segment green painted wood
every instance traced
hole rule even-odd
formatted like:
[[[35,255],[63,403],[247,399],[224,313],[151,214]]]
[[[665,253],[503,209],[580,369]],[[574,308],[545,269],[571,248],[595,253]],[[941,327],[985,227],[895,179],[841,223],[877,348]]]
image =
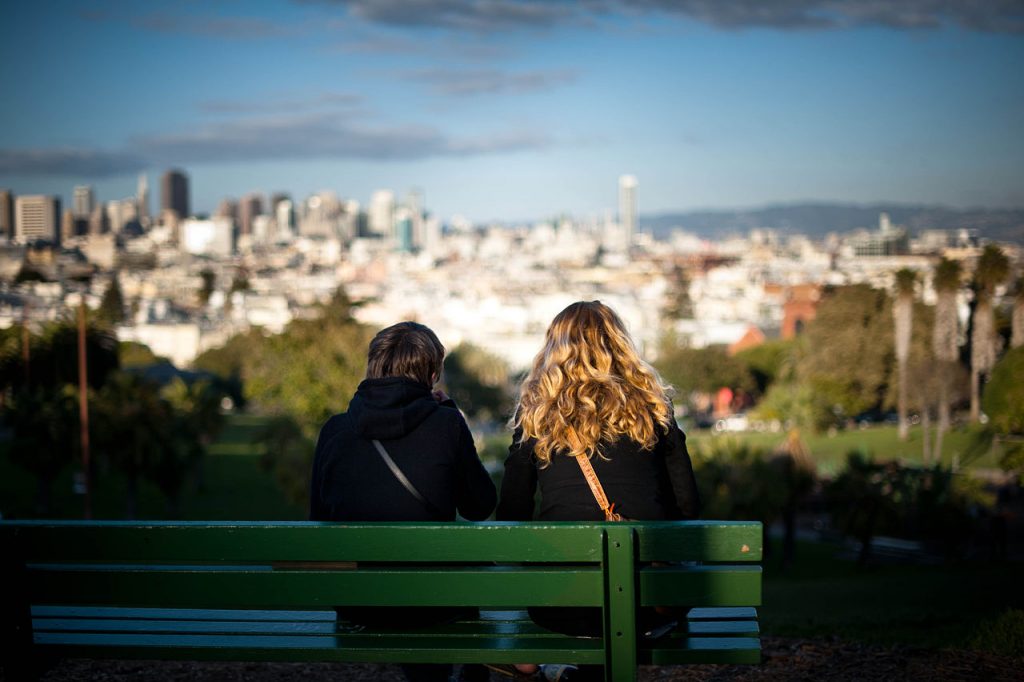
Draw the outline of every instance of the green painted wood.
[[[636,525],[640,562],[662,561],[745,562],[760,562],[762,558],[762,525],[756,522],[696,521],[670,522],[646,522]]]
[[[649,645],[644,645],[638,655],[639,660],[644,664],[663,665],[708,663],[753,664],[761,663],[760,640],[755,637],[691,637],[679,639],[660,639]]]
[[[761,603],[761,567],[744,565],[718,565],[693,567],[661,566],[642,568],[639,573],[640,603],[645,606],[746,606]]]
[[[535,567],[503,567],[387,568],[334,572],[300,571],[255,572],[70,570],[36,570],[29,575],[29,593],[33,603],[111,605],[119,604],[149,607],[328,607],[338,605],[363,606],[451,606],[520,607],[540,604],[558,606],[601,606],[604,579],[598,568]]]
[[[41,633],[36,636],[38,647],[49,656],[124,659],[283,661],[323,661],[423,663],[430,662],[520,663],[526,660],[556,660],[595,664],[604,663],[604,651],[600,639],[570,637],[517,639],[501,637],[487,639],[436,636],[415,638],[379,638],[352,636],[272,636],[240,635],[231,637],[204,635],[153,635],[72,633],[68,634]]]
[[[347,628],[363,637],[396,637],[396,630],[353,629],[352,624],[317,621],[166,620],[119,619],[111,618],[92,619],[84,618],[39,618],[33,620],[34,632],[70,633],[74,632],[154,634],[160,633],[197,634],[282,634],[305,635],[340,634]],[[562,637],[529,621],[489,621],[469,620],[431,626],[418,631],[403,631],[401,637],[418,637],[439,635],[469,637]]]
[[[336,614],[333,610],[295,610],[215,609],[145,608],[53,605],[34,605],[31,609],[32,618],[86,618],[153,619],[189,620],[290,621],[336,621]]]
[[[0,536],[16,527],[21,529],[25,544],[26,559],[30,562],[65,561],[121,561],[220,562],[327,561],[404,562],[412,558],[422,562],[504,561],[527,562],[600,562],[602,533],[600,525],[563,524],[459,523],[343,524],[304,522],[64,522],[0,522]]]
[[[607,606],[605,610],[605,636],[607,643],[608,661],[605,666],[605,682],[629,682],[636,679],[636,609],[634,545],[634,530],[629,524],[613,524],[608,526],[606,544],[607,550]]]

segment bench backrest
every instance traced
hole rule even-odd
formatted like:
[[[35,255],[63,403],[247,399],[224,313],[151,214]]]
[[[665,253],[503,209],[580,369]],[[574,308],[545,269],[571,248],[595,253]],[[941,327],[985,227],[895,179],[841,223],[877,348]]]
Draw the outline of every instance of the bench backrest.
[[[618,665],[635,665],[635,605],[754,606],[760,603],[761,524],[741,522],[346,524],[307,522],[25,522],[0,522],[0,544],[8,555],[4,562],[5,610],[24,611],[27,604],[208,608],[300,608],[337,606],[432,606],[463,605],[502,609],[532,606],[596,606],[605,608],[606,644]]]

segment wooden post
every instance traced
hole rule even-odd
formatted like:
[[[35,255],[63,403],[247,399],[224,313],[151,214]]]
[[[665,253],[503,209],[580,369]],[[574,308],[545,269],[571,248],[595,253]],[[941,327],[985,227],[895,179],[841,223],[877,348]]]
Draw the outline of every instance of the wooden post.
[[[80,431],[81,452],[85,492],[84,513],[84,519],[92,519],[92,513],[90,455],[87,391],[86,323],[85,316],[85,299],[83,294],[80,303],[78,318],[78,349],[79,383]]]

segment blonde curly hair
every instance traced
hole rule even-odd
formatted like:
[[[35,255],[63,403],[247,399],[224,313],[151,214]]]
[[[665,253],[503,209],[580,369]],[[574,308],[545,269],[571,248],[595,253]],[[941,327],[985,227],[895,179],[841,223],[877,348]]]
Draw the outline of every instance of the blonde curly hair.
[[[570,305],[556,316],[547,330],[545,343],[521,387],[518,409],[511,425],[522,430],[520,442],[535,438],[534,454],[542,467],[547,466],[554,454],[601,456],[600,446],[625,436],[649,450],[656,444],[659,430],[665,433],[673,417],[669,401],[670,389],[662,383],[656,372],[640,358],[621,320],[613,310],[599,301],[581,302]]]

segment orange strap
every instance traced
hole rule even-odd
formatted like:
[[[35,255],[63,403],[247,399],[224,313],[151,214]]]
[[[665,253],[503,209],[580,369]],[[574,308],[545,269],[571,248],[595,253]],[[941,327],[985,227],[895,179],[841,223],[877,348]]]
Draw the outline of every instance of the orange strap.
[[[603,512],[607,521],[617,521],[622,520],[621,515],[614,511],[614,503],[610,504],[599,480],[587,456],[585,455],[577,455],[575,457],[582,471],[594,497]]]

